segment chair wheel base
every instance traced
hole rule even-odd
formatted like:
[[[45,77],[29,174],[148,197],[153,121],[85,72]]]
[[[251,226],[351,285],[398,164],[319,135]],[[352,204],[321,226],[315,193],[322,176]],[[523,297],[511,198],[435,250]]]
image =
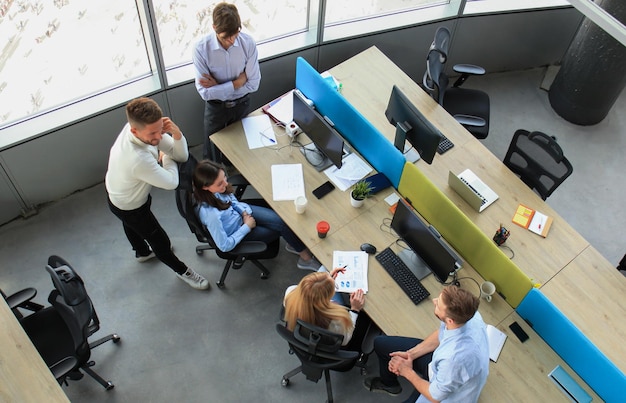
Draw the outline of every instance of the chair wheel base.
[[[115,386],[111,381],[107,381],[105,386],[105,390],[109,391],[110,390],[114,388]]]
[[[264,273],[263,272],[260,276],[261,279],[265,280],[269,278],[269,275]]]
[[[281,386],[283,387],[287,387],[289,385],[290,381],[288,378],[283,378],[281,382]]]
[[[119,335],[115,334],[113,334],[112,339],[111,339],[113,343],[117,343],[121,341],[121,337]]]
[[[224,282],[220,281],[217,281],[216,284],[219,287],[217,288],[223,289],[225,286]]]

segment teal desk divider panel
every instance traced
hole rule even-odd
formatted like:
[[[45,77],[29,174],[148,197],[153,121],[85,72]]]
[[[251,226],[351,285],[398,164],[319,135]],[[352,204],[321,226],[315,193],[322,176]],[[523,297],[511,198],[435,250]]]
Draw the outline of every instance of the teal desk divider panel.
[[[623,402],[626,389],[626,377],[570,320],[538,289],[532,289],[516,308],[517,313],[530,324],[533,329],[605,402]]]
[[[321,115],[325,116],[333,123],[335,128],[376,170],[385,174],[395,188],[398,188],[403,168],[406,161],[403,154],[364,117],[303,58],[298,57],[296,64],[296,87],[308,98],[314,102],[315,107]]]

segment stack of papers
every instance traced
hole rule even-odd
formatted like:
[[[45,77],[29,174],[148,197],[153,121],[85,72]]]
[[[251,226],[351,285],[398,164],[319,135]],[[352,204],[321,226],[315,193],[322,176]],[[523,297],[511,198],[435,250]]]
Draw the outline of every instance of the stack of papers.
[[[276,139],[272,123],[268,115],[255,115],[253,116],[249,116],[242,119],[242,123],[249,149],[252,149],[276,145]]]
[[[332,181],[334,185],[342,191],[346,190],[369,174],[373,169],[362,159],[356,153],[351,153],[342,160],[342,167],[339,169],[334,165],[326,169],[324,172],[328,178]]]

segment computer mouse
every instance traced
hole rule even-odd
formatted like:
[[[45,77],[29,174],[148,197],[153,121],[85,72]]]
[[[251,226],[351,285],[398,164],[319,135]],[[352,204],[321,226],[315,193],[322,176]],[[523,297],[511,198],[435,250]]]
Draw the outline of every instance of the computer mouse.
[[[377,250],[376,247],[369,243],[363,243],[360,247],[361,250],[364,251],[369,254],[375,254]]]

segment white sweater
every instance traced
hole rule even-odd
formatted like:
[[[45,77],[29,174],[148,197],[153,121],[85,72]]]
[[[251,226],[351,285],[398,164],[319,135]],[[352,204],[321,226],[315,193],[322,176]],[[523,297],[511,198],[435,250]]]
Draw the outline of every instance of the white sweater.
[[[148,199],[152,186],[168,190],[174,190],[178,185],[178,169],[176,161],[183,162],[187,160],[189,154],[186,140],[184,136],[179,140],[175,140],[168,134],[164,134],[158,146],[154,146],[144,143],[135,137],[130,130],[130,126],[127,122],[111,148],[107,172],[105,178],[105,185],[111,201],[113,205],[122,210],[131,210],[141,207]],[[166,155],[162,158],[162,166],[158,164],[159,151],[163,151]]]

